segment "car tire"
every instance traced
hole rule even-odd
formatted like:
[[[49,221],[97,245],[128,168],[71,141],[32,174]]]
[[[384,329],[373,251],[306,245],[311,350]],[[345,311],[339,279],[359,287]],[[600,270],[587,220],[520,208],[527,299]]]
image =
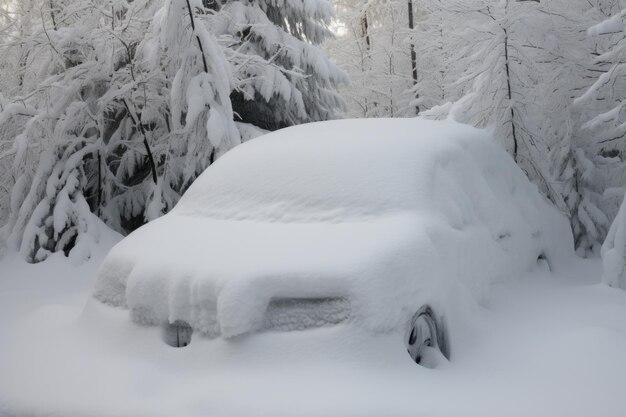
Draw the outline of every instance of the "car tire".
[[[426,349],[430,347],[437,349],[441,352],[446,359],[449,359],[449,355],[448,346],[443,317],[437,317],[434,313],[433,309],[428,305],[424,305],[414,314],[409,324],[408,330],[405,338],[408,354],[415,363],[420,364]]]

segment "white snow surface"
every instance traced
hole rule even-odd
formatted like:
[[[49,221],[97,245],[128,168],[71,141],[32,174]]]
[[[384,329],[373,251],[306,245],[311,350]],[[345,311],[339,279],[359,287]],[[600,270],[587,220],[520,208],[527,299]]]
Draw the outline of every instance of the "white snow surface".
[[[184,320],[204,337],[232,337],[263,329],[269,304],[275,300],[341,298],[350,303],[349,325],[375,333],[400,332],[421,304],[430,303],[448,322],[453,351],[455,333],[469,306],[485,301],[490,283],[517,277],[536,266],[538,257],[543,254],[555,270],[574,253],[568,221],[542,197],[506,153],[483,131],[451,122],[408,119],[327,121],[289,128],[254,139],[227,153],[198,178],[171,213],[137,230],[111,250],[99,272],[93,297],[106,304],[129,310],[132,321],[149,326]]]
[[[626,292],[600,285],[601,262],[572,258],[555,273],[539,267],[524,276],[492,286],[487,303],[466,311],[450,363],[442,360],[434,370],[414,365],[405,350],[403,335],[396,333],[373,333],[348,325],[294,332],[261,333],[229,339],[208,339],[194,335],[188,348],[175,349],[164,344],[158,328],[141,326],[130,322],[127,311],[102,305],[90,297],[89,288],[102,259],[101,254],[78,267],[57,253],[39,265],[26,264],[15,252],[0,261],[0,415],[8,417],[29,416],[66,417],[236,417],[240,416],[305,417],[385,416],[498,417],[623,417],[626,404],[623,388],[626,365]]]

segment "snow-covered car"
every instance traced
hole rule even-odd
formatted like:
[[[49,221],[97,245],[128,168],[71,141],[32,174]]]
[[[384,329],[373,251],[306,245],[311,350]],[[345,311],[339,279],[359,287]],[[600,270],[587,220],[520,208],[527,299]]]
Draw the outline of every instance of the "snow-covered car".
[[[540,264],[554,268],[574,250],[568,221],[537,191],[507,153],[484,131],[450,122],[408,119],[330,121],[288,128],[252,140],[230,151],[206,170],[193,184],[171,212],[132,233],[111,250],[99,272],[92,296],[101,303],[129,311],[128,319],[152,329],[156,341],[182,347],[197,340],[231,340],[235,344],[240,336],[267,332],[308,332],[327,327],[357,328],[365,334],[387,334],[418,363],[429,346],[439,348],[447,358],[454,354],[456,333],[468,306],[481,301],[492,282],[517,277]]]

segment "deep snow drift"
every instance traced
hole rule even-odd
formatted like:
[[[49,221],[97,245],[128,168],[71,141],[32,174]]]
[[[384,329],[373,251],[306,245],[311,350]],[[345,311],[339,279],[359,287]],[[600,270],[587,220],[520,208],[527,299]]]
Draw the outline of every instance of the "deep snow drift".
[[[360,119],[315,123],[280,130],[246,143],[226,154],[197,179],[171,213],[135,231],[112,250],[101,269],[94,291],[95,298],[109,305],[130,309],[132,319],[139,324],[159,325],[182,320],[206,337],[231,337],[267,327],[266,311],[276,299],[343,299],[349,301],[349,313],[340,312],[352,322],[377,333],[399,330],[422,304],[429,303],[449,319],[453,339],[455,331],[454,315],[466,315],[461,305],[483,299],[487,286],[498,280],[516,277],[534,267],[539,257],[545,257],[554,269],[574,251],[568,221],[543,198],[506,153],[500,149],[487,132],[451,122],[410,119]],[[332,318],[319,324],[339,322]]]

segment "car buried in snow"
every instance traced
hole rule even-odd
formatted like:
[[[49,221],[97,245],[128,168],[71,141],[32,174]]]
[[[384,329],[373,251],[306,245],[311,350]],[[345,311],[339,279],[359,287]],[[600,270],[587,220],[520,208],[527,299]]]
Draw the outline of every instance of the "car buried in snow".
[[[487,132],[451,122],[416,119],[330,120],[284,129],[250,141],[230,151],[208,168],[191,186],[171,212],[132,233],[111,250],[99,272],[92,295],[98,303],[128,312],[127,319],[154,333],[154,343],[179,347],[198,341],[209,346],[215,340],[229,340],[232,347],[243,339],[264,333],[302,334],[328,328],[357,329],[363,334],[389,336],[398,350],[420,364],[424,356],[454,358],[456,333],[468,304],[479,302],[493,282],[517,277],[541,263],[553,268],[571,252],[571,234],[567,220],[533,186],[511,158]]]

